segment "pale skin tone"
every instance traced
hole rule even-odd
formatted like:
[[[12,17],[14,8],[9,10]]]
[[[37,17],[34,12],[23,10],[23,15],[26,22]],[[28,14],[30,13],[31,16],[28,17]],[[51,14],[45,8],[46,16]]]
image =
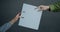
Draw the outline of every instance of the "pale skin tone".
[[[9,22],[10,24],[10,26],[14,24],[16,21],[17,23],[17,21],[20,17],[21,14],[19,13]],[[38,9],[45,10],[49,9],[49,6],[40,5],[38,8]],[[3,25],[4,28],[3,29],[6,27],[4,26]],[[9,26],[7,29],[10,28]],[[7,24],[8,24],[8,23],[7,22]],[[7,26],[7,25],[6,24],[6,26]]]
[[[16,21],[17,23],[17,21],[20,17],[20,13],[19,13],[9,22],[12,24],[14,24]]]
[[[48,10],[49,8],[50,7],[45,5],[42,5],[38,6],[38,9],[43,10]]]
[[[20,17],[20,13],[19,13],[9,22],[12,24],[14,24],[16,21],[17,23],[17,21]],[[49,6],[44,5],[40,5],[39,7],[38,5],[38,9],[45,10],[49,9]]]

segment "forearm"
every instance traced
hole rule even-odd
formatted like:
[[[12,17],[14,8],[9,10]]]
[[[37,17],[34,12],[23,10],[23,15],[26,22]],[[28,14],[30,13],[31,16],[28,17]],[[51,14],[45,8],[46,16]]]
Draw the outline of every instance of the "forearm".
[[[11,21],[5,24],[0,27],[0,32],[4,32],[8,30],[20,17],[20,13],[18,13]]]
[[[59,12],[57,11],[60,10],[60,2],[56,2],[58,3],[55,3],[51,5],[49,5],[51,11],[55,12]]]
[[[13,25],[9,22],[5,24],[0,27],[0,31],[3,32],[7,31],[7,30]]]

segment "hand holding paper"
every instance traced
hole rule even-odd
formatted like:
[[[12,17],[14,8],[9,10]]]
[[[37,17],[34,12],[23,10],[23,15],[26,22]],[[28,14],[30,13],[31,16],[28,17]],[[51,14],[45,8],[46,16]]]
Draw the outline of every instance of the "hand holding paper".
[[[20,26],[33,29],[38,30],[39,27],[42,14],[42,11],[39,11],[38,13],[38,9],[34,9],[38,7],[27,4],[24,3],[23,6],[21,14],[21,17],[19,21],[19,26]]]

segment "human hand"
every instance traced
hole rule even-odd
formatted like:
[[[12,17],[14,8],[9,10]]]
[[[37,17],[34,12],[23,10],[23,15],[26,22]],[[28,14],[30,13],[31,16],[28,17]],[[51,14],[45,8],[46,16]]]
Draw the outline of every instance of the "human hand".
[[[20,17],[21,14],[19,13],[9,22],[12,24],[14,24],[16,21],[17,23],[17,21]]]
[[[49,8],[49,6],[41,5],[37,7],[39,8],[37,9],[44,10],[48,10]]]

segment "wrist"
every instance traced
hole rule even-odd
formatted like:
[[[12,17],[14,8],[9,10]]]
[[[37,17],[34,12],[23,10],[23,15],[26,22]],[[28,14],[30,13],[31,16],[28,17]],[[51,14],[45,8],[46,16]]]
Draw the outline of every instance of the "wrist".
[[[10,23],[13,24],[17,21],[15,21],[11,20]]]
[[[9,23],[11,24],[15,24],[11,21]]]
[[[47,9],[49,9],[49,6],[47,6]]]
[[[47,5],[47,10],[50,11],[50,7],[48,6]]]

